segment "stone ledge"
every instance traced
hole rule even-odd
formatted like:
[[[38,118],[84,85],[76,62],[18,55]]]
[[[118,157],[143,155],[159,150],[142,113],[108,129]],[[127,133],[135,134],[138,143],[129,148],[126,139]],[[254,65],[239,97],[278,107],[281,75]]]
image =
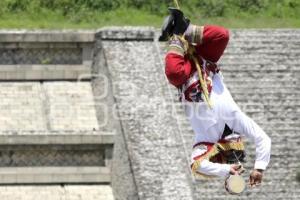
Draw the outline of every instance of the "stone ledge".
[[[98,34],[102,40],[154,40],[155,34],[155,29],[151,27],[105,27],[101,29],[100,28],[97,32],[97,36]]]
[[[89,75],[91,74],[90,66],[84,65],[0,65],[0,80],[56,80],[77,80],[82,78],[86,79],[90,79]]]
[[[37,184],[46,183],[48,184],[59,183],[109,183],[111,178],[110,177],[110,169],[107,167],[0,167],[0,184],[24,184],[33,183]]]
[[[62,30],[41,30],[43,29],[29,30],[24,29],[22,30],[4,29],[0,30],[0,42],[6,43],[13,42],[32,42],[36,43],[45,42],[56,42],[61,43],[73,42],[84,43],[95,42],[95,35],[99,34],[103,40],[154,40],[155,35],[161,32],[153,27],[147,27],[143,26],[139,27],[130,26],[124,27],[113,26],[111,27],[106,27],[96,30],[74,30],[70,29]],[[296,29],[246,29],[248,30],[240,29],[231,29],[232,34],[237,34],[246,36],[245,34],[257,37],[257,35],[261,36],[265,36],[267,32],[274,31],[281,34],[288,34],[300,31]]]
[[[47,185],[46,183],[42,185],[4,185],[0,186],[0,192],[2,200],[97,200],[114,200],[113,192],[111,186],[108,184],[75,184],[77,185],[71,184],[66,184],[62,185],[56,184]]]
[[[62,134],[60,135],[49,132],[48,133],[40,135],[27,134],[19,135],[8,134],[4,135],[0,135],[0,145],[21,145],[19,144],[28,145],[56,145],[60,144],[64,145],[85,144],[114,144],[114,133],[110,133],[86,134]]]
[[[95,42],[95,35],[99,34],[102,39],[107,40],[154,40],[156,30],[152,27],[105,27],[96,31],[94,30],[0,30],[0,42],[4,43],[19,42],[31,42],[35,43],[48,42],[58,42],[66,43],[71,42],[84,43]]]
[[[0,30],[0,42],[65,42],[94,42],[95,40],[95,31],[93,30]]]

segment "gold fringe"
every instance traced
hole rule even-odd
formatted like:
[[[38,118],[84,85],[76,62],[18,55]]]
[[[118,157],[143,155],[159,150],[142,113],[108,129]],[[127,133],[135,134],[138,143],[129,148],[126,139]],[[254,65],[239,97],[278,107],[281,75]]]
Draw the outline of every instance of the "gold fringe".
[[[211,176],[197,172],[197,170],[200,166],[202,161],[206,159],[208,160],[212,157],[218,154],[219,152],[218,147],[217,145],[219,144],[215,144],[212,148],[212,149],[199,159],[195,160],[193,164],[192,165],[192,169],[193,175],[197,177],[198,176],[202,177],[203,178],[211,178],[215,176]]]
[[[192,37],[191,42],[193,44],[202,44],[203,30],[204,29],[203,26],[191,25],[193,26],[192,29],[192,35],[191,39]]]
[[[185,39],[183,35],[178,36],[180,35],[176,36],[178,35],[173,35],[176,37],[182,42],[184,51],[186,52],[184,53],[188,53],[189,45],[188,41]]]
[[[192,58],[196,66],[198,73],[200,82],[204,97],[205,102],[207,103],[208,107],[212,109],[212,103],[209,97],[209,94],[206,81],[202,74],[202,68],[197,59],[193,54],[192,57]]]
[[[176,46],[172,46],[168,48],[168,53],[175,53],[179,55],[184,56],[184,50],[181,48]]]
[[[218,147],[222,149],[223,151],[234,150],[244,150],[244,143],[241,141],[237,141],[239,142],[233,142],[221,143],[217,143]]]
[[[197,160],[196,159],[192,165],[192,171],[194,176],[196,177],[208,179],[208,178],[212,178],[217,177],[212,175],[208,175],[198,172],[197,170],[200,166],[202,161],[206,159],[208,160],[219,153],[220,153],[220,148],[222,151],[237,150],[244,150],[244,145],[242,141],[234,142],[230,142],[230,141],[226,143],[217,143],[214,145],[213,145],[212,149],[203,156]]]

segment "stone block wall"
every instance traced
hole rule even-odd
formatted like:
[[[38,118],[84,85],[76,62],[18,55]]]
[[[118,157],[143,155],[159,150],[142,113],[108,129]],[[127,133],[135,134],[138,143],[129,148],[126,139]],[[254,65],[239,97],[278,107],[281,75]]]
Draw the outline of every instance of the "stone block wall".
[[[98,121],[93,92],[90,80],[94,53],[95,31],[9,31],[1,30],[0,35],[0,96],[1,100],[0,107],[0,184],[33,184],[84,183],[110,183],[110,170],[112,155],[114,132],[101,130]]]
[[[81,31],[79,32],[73,31],[18,31],[0,30],[0,80],[65,80],[90,79],[86,76],[91,74],[91,68],[93,57],[94,31]]]

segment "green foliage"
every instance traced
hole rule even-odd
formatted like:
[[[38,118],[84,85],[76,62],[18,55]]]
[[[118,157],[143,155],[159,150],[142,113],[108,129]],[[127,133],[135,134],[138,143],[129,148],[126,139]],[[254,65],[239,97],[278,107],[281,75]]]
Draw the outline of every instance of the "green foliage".
[[[72,16],[75,14],[82,12],[103,12],[112,11],[121,8],[132,8],[142,10],[152,14],[161,16],[167,13],[167,7],[174,6],[173,0],[0,0],[0,12],[2,13],[13,12],[11,13],[20,12],[27,12],[31,13],[38,12],[42,9],[46,9],[60,13],[66,16]],[[300,0],[184,0],[178,2],[184,9],[186,13],[190,15],[196,12],[202,16],[207,17],[223,17],[243,14],[252,15],[267,13],[274,17],[283,17],[290,16],[294,17],[299,16],[300,6]]]
[[[227,8],[226,1],[222,0],[197,0],[199,1],[195,1],[195,7],[199,9],[197,10],[200,10],[203,16],[208,17],[214,17],[218,16],[219,17],[223,17],[225,14],[226,6]]]
[[[59,20],[55,23],[62,21],[73,24],[88,24],[100,23],[113,25],[122,23],[126,25],[134,24],[133,19],[137,24],[156,25],[160,24],[163,17],[168,14],[167,8],[174,5],[173,0],[0,0],[0,20],[4,21],[10,18],[21,21],[16,23],[20,23],[26,19],[30,20],[41,21],[47,26],[47,21],[53,20]],[[241,23],[235,23],[231,20],[253,21],[256,25],[261,20],[267,21],[271,19],[272,23],[276,23],[277,18],[279,28],[285,22],[293,22],[293,24],[299,24],[295,21],[300,18],[300,0],[178,0],[181,8],[187,16],[196,22],[213,19],[222,22],[227,19],[231,23],[244,25]]]
[[[237,0],[239,1],[234,1],[236,6],[242,11],[245,12],[249,12],[256,13],[262,10],[267,7],[268,0]]]

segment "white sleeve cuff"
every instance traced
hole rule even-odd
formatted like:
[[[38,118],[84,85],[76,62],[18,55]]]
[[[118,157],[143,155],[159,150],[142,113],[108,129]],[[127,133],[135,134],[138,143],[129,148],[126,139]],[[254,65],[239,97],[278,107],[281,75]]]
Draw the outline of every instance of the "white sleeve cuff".
[[[231,166],[229,164],[225,164],[213,163],[205,159],[205,160],[202,161],[200,167],[198,169],[199,172],[204,174],[218,176],[225,177],[229,175]]]
[[[231,166],[232,165],[226,164],[222,164],[223,169],[222,172],[222,176],[225,177],[229,175],[230,174]]]
[[[256,161],[254,167],[255,169],[259,169],[264,170],[267,168],[268,162],[262,161]]]

